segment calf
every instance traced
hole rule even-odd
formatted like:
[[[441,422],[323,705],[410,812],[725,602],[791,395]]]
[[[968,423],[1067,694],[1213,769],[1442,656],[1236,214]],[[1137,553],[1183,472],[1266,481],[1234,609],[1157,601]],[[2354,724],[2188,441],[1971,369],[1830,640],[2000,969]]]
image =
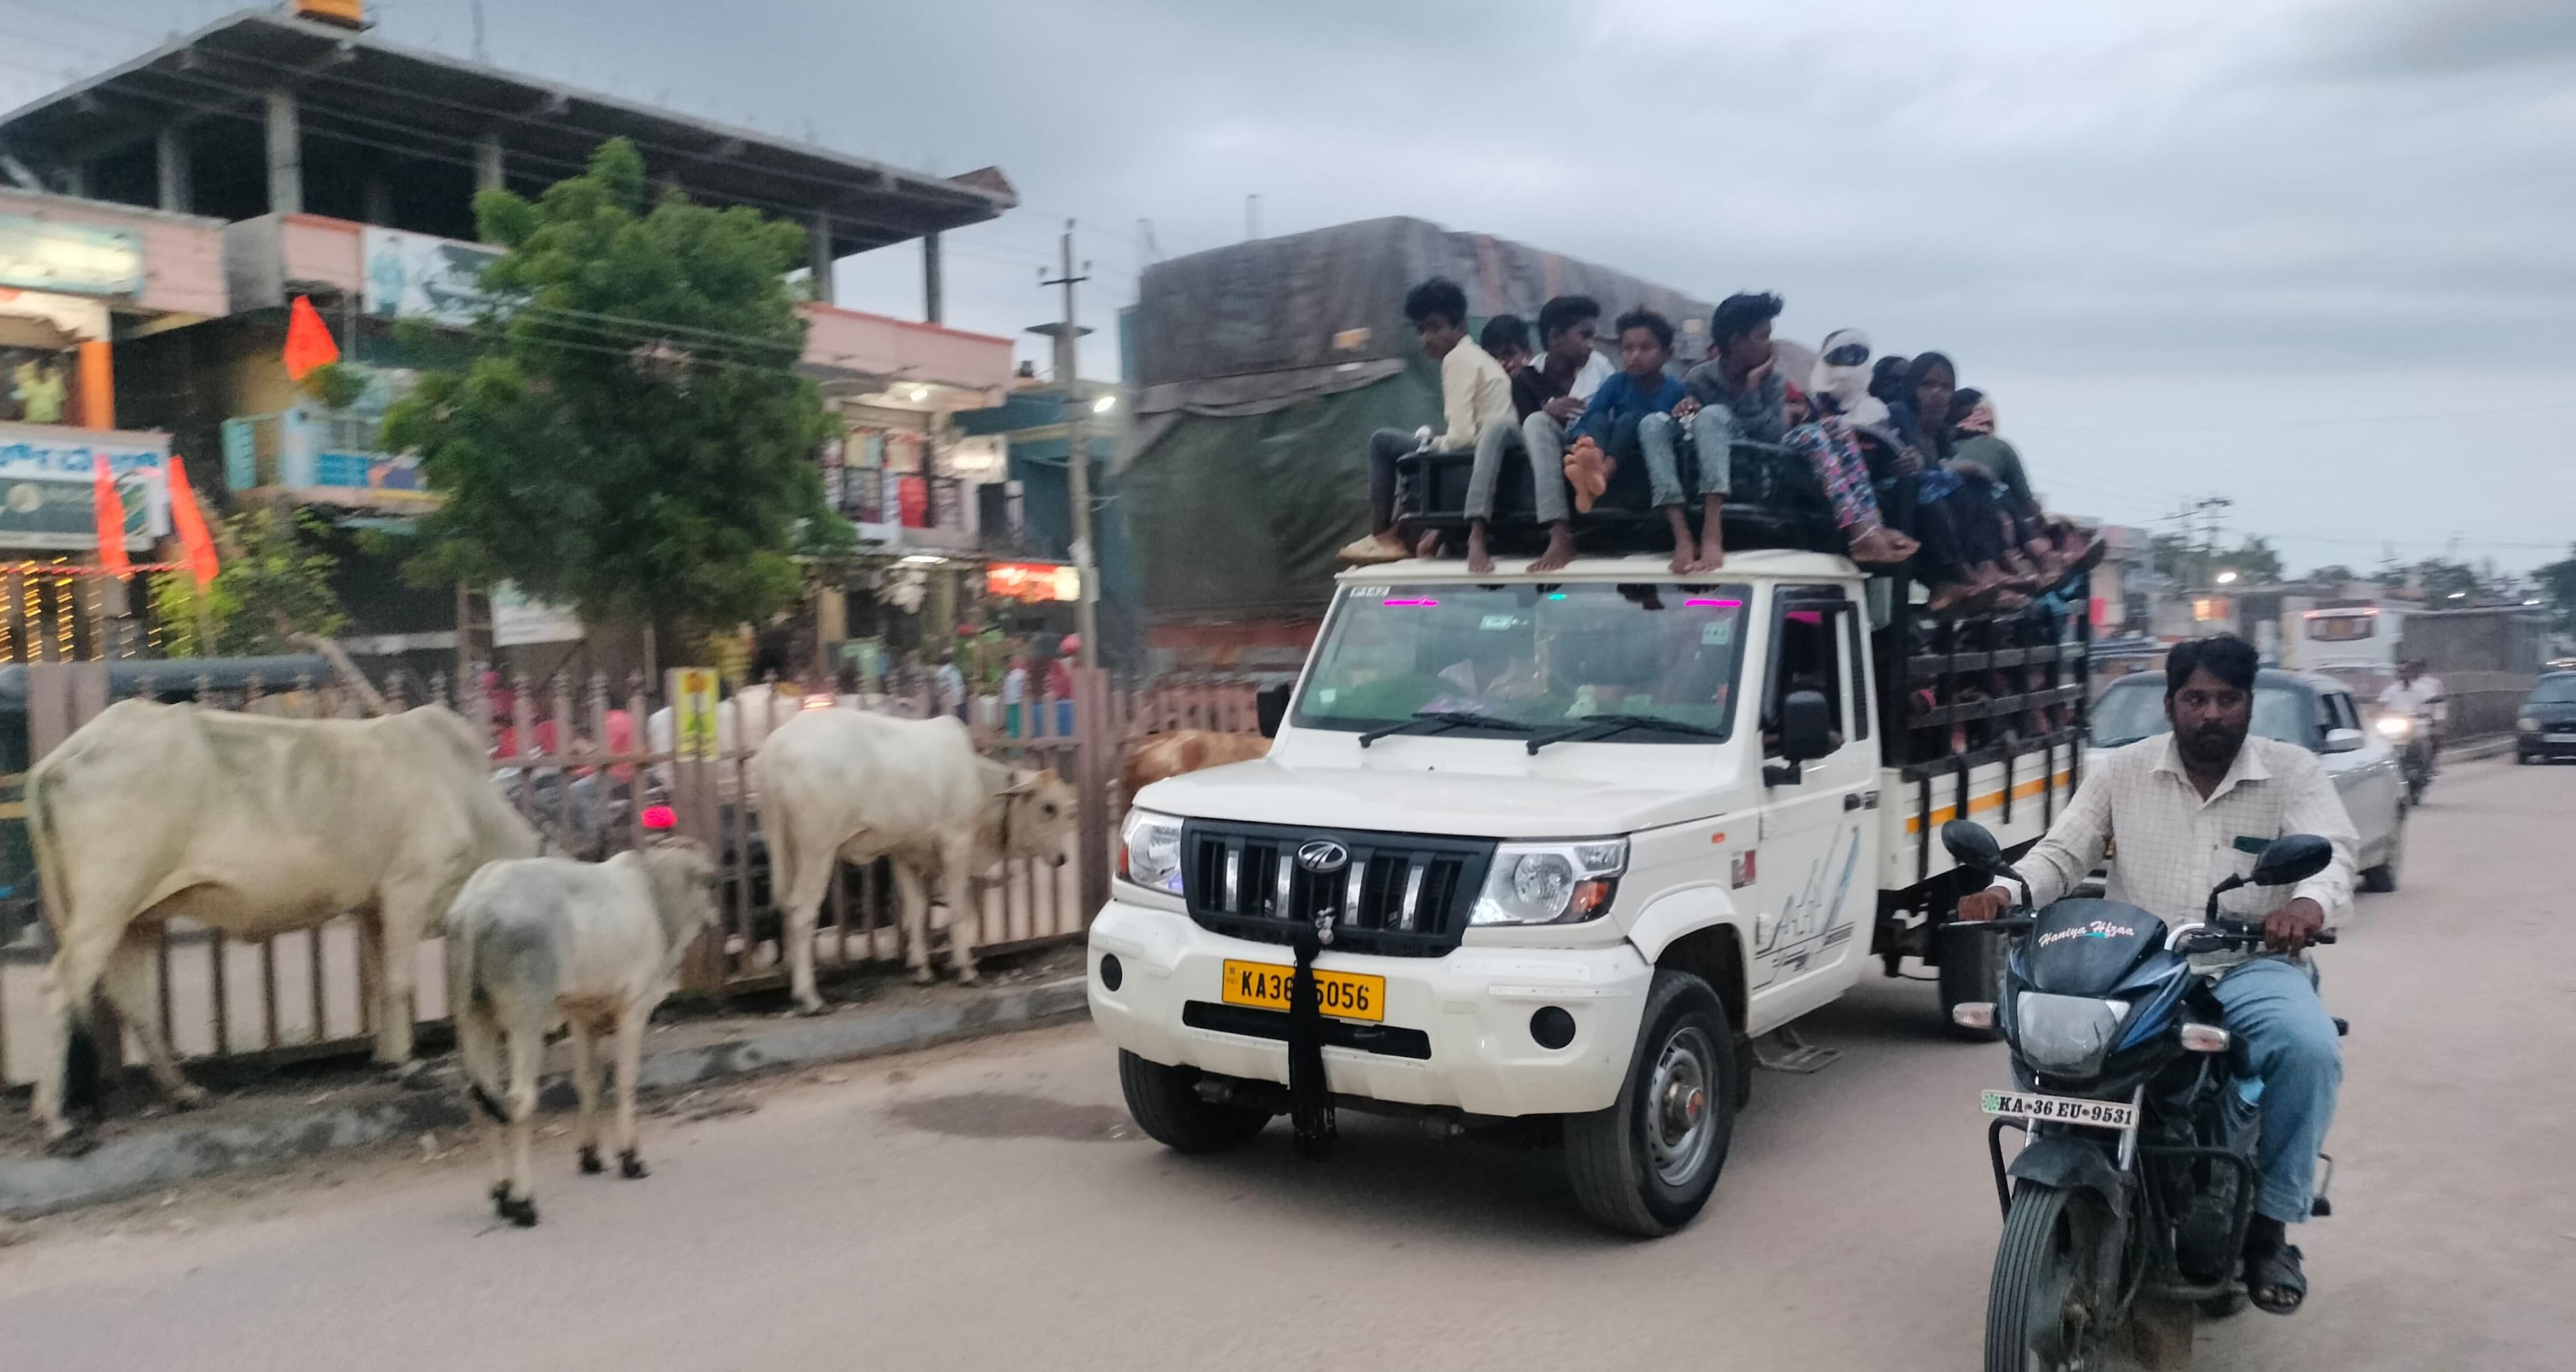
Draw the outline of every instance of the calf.
[[[978,756],[964,724],[947,717],[916,721],[848,710],[803,711],[770,733],[754,760],[754,774],[793,995],[809,1014],[824,1007],[815,985],[812,947],[819,911],[839,862],[867,863],[891,855],[901,890],[907,961],[918,981],[931,981],[924,876],[935,876],[949,905],[952,958],[960,982],[975,980],[974,943],[981,921],[974,883],[1006,857],[1040,858],[1061,866],[1075,817],[1074,791],[1050,772],[1017,770]]]
[[[487,864],[468,881],[445,917],[447,982],[471,1099],[492,1119],[496,1180],[491,1192],[498,1214],[525,1228],[537,1222],[528,1155],[539,1064],[549,1032],[567,1023],[574,1046],[581,1170],[601,1172],[597,1115],[601,1073],[596,1039],[604,1029],[616,1033],[617,1137],[623,1177],[647,1175],[636,1144],[635,1099],[642,1036],[651,1011],[669,992],[678,960],[717,913],[717,870],[703,845],[677,838],[594,865],[551,857]]]

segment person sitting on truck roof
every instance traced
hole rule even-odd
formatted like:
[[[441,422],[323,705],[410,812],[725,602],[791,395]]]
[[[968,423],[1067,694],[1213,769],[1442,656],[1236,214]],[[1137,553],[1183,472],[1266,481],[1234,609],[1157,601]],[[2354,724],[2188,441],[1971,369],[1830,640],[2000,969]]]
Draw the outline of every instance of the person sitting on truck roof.
[[[2002,564],[2008,549],[1991,482],[1963,474],[1947,464],[1955,449],[1952,420],[1956,388],[1956,366],[1942,353],[1917,354],[1908,365],[1907,396],[1890,404],[1891,423],[1901,441],[1916,453],[1922,469],[1916,476],[1916,535],[1925,547],[1919,573],[1932,592],[1926,608],[1936,613],[1962,609],[2018,610],[2028,605],[2026,592],[2041,589],[2034,574],[2023,578]]]
[[[1686,395],[1680,382],[1666,373],[1675,330],[1664,316],[1640,307],[1616,320],[1624,369],[1599,387],[1566,437],[1574,440],[1572,451],[1557,451],[1544,431],[1524,434],[1531,442],[1533,464],[1542,477],[1537,484],[1537,516],[1549,525],[1548,548],[1528,569],[1537,572],[1560,569],[1572,562],[1574,551],[1565,487],[1572,485],[1579,508],[1589,511],[1624,462],[1642,462],[1638,425],[1650,414],[1666,413]],[[1562,481],[1543,479],[1551,467],[1562,467]]]
[[[1446,432],[1435,437],[1427,426],[1415,431],[1379,429],[1370,438],[1371,531],[1340,550],[1343,559],[1357,564],[1401,560],[1409,553],[1395,526],[1394,504],[1399,460],[1417,451],[1465,452],[1486,443],[1502,445],[1513,432],[1510,379],[1495,360],[1466,335],[1466,296],[1457,282],[1435,277],[1414,287],[1404,302],[1405,316],[1415,327],[1425,354],[1440,364]],[[1423,556],[1435,550],[1435,540],[1426,538]]]
[[[1862,330],[1846,327],[1827,334],[1819,348],[1818,359],[1807,388],[1812,403],[1828,407],[1856,427],[1884,425],[1889,415],[1885,403],[1871,393],[1871,376],[1867,367],[1871,354],[1871,341]]]
[[[1858,566],[1896,566],[1914,557],[1920,548],[1916,540],[1884,523],[1872,478],[1848,420],[1828,407],[1812,407],[1806,396],[1793,390],[1784,394],[1783,419],[1789,426],[1781,442],[1811,465],[1848,543],[1848,554]]]
[[[1784,304],[1775,294],[1738,293],[1717,306],[1711,317],[1710,356],[1683,375],[1684,397],[1669,413],[1648,415],[1640,422],[1639,437],[1651,484],[1653,505],[1665,512],[1674,539],[1673,572],[1683,574],[1715,570],[1723,564],[1721,511],[1730,488],[1732,445],[1738,440],[1778,444],[1783,434],[1782,401],[1789,382],[1776,365],[1771,329]],[[1693,487],[1704,503],[1701,533],[1695,540],[1685,513],[1680,451],[1686,444],[1696,457]]]
[[[2291,834],[2312,834],[2331,843],[2332,862],[2266,912],[2273,897],[2238,895],[2220,906],[2224,915],[2261,928],[2268,952],[2194,956],[2196,967],[2219,973],[2212,990],[2240,1058],[2260,1084],[2257,1163],[2261,1182],[2243,1247],[2243,1275],[2252,1304],[2278,1315],[2296,1312],[2308,1294],[2299,1249],[2286,1243],[2286,1228],[2312,1214],[2316,1160],[2335,1111],[2342,1069],[2337,1031],[2299,954],[2350,903],[2358,834],[2332,779],[2306,747],[2250,735],[2258,660],[2254,647],[2231,635],[2177,643],[2166,659],[2165,709],[2171,730],[2111,750],[2089,765],[2069,806],[2017,864],[2034,911],[2075,892],[2116,844],[2119,859],[2109,869],[2108,898],[2143,908],[2175,928],[2203,923],[2207,893],[2224,877],[2245,875],[2265,844]],[[1958,900],[1957,918],[1979,922],[1999,917],[2014,898],[2010,884],[2001,881]]]
[[[1467,562],[1471,573],[1488,574],[1493,566],[1488,548],[1488,529],[1502,463],[1516,456],[1526,461],[1529,449],[1521,424],[1549,403],[1550,386],[1543,368],[1533,364],[1528,325],[1516,315],[1504,314],[1490,319],[1480,335],[1481,346],[1501,364],[1510,379],[1515,425],[1489,442],[1480,434],[1465,501],[1465,512],[1469,519]],[[1584,349],[1590,353],[1588,324],[1582,333]]]

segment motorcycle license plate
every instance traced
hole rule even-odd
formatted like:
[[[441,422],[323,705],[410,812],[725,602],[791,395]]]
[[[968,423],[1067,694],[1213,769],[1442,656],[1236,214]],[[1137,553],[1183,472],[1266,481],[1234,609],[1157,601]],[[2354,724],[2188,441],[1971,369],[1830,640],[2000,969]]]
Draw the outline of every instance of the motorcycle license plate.
[[[1982,1092],[1982,1108],[1985,1114],[2048,1122],[2069,1123],[2115,1130],[2125,1130],[2135,1127],[2136,1107],[2131,1103],[2070,1098],[2000,1091]]]

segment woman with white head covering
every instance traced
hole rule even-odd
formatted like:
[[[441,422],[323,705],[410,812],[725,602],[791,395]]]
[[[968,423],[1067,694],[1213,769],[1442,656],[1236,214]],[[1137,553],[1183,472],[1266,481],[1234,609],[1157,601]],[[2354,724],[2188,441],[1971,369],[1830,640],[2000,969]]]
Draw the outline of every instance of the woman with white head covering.
[[[1870,394],[1870,341],[1864,332],[1854,327],[1834,331],[1824,338],[1808,389],[1811,396],[1826,397],[1837,413],[1855,426],[1873,426],[1885,423],[1889,414],[1884,403]]]

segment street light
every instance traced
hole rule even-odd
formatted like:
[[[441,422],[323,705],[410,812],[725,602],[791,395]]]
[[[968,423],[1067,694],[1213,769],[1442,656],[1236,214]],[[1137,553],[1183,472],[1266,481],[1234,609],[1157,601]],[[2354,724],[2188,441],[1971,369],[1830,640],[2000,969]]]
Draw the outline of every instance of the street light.
[[[2227,570],[2219,573],[2216,578],[2218,584],[2225,585],[2234,583],[2238,578],[2238,573],[2233,570]]]
[[[1116,402],[1116,397],[1111,395],[1104,395],[1097,398],[1092,405],[1092,411],[1096,414],[1108,414],[1114,409]]]

